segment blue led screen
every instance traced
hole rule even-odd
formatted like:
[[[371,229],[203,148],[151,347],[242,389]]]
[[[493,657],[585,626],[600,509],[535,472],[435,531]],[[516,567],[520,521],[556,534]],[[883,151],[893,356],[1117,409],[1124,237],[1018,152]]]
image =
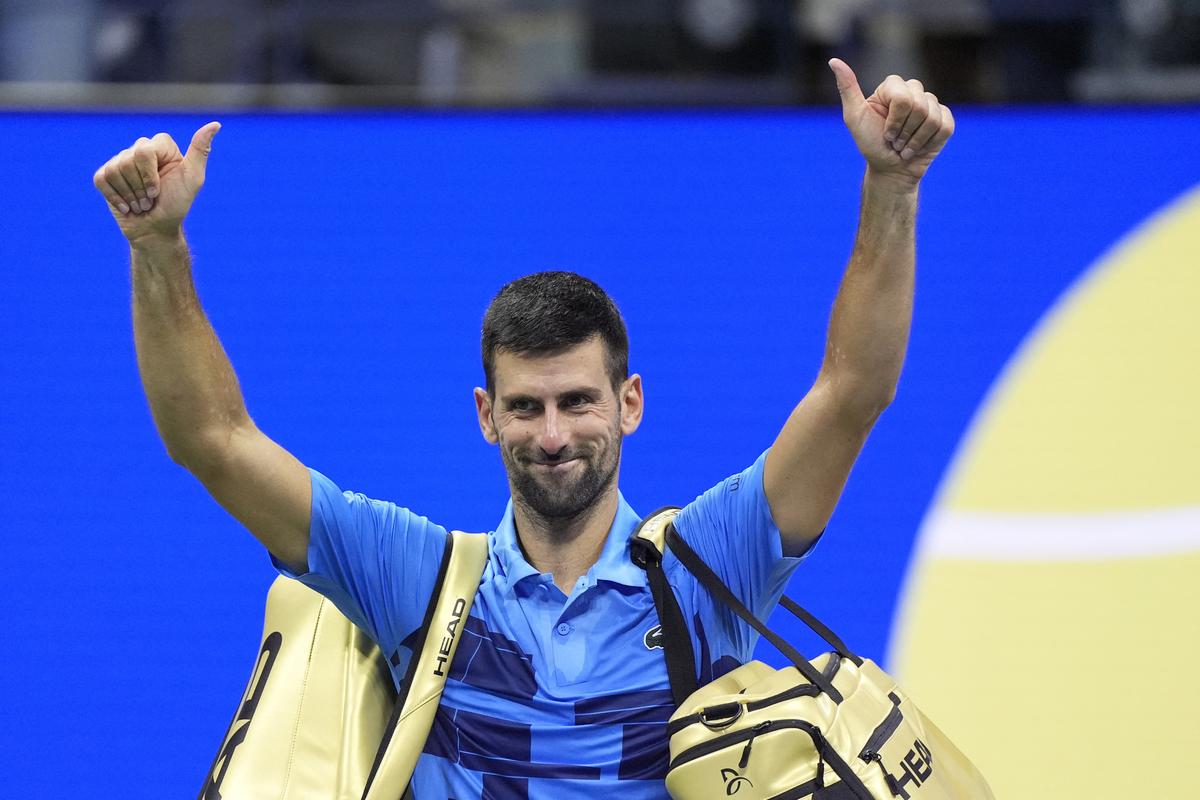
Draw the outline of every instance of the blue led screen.
[[[208,118],[222,119],[205,187],[187,224],[201,297],[239,373],[252,415],[269,435],[347,488],[400,502],[450,527],[485,531],[496,524],[508,495],[499,458],[477,432],[470,389],[482,382],[477,340],[483,309],[503,281],[541,269],[572,269],[596,279],[617,299],[631,329],[631,367],[644,376],[648,410],[641,430],[625,442],[622,491],[639,512],[689,500],[766,449],[817,372],[829,306],[852,243],[862,165],[835,112],[500,114],[197,115],[0,115],[8,202],[0,220],[0,488],[3,493],[3,730],[0,735],[12,797],[71,797],[114,790],[131,797],[178,797],[197,792],[246,682],[258,643],[263,597],[274,574],[261,548],[164,454],[140,391],[130,331],[126,247],[90,182],[95,167],[139,136],[166,130],[183,142]],[[964,429],[1009,356],[1064,289],[1125,233],[1194,184],[1200,172],[1200,113],[1195,110],[997,111],[962,109],[957,134],[926,180],[918,225],[918,289],[912,345],[898,397],[872,435],[823,542],[792,583],[792,591],[863,653],[881,659],[915,534]]]

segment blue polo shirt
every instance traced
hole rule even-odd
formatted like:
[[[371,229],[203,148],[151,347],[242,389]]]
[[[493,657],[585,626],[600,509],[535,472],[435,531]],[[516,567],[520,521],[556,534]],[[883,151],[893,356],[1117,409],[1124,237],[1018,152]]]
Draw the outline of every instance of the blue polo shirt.
[[[600,558],[567,594],[526,561],[516,538],[511,500],[497,528],[489,534],[489,559],[447,681],[440,708],[412,781],[416,800],[564,800],[596,797],[599,791],[624,799],[668,798],[664,785],[668,756],[666,723],[674,709],[661,646],[653,630],[659,623],[644,572],[631,561],[628,540],[641,519],[622,497]],[[402,679],[433,587],[448,530],[400,506],[340,490],[322,474],[312,471],[313,501],[308,574],[291,575],[329,598],[389,655],[394,681]],[[799,559],[782,557],[779,532],[772,520],[761,482],[765,452],[753,465],[713,487],[684,508],[675,522],[679,532],[747,605],[765,617],[775,605]],[[668,555],[664,568],[691,629],[700,680],[705,683],[750,660],[757,634],[710,596],[674,558]]]

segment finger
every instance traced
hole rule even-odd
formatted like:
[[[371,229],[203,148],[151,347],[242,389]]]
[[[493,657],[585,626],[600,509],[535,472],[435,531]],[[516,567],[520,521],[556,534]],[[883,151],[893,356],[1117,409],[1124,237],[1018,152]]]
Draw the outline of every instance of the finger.
[[[214,121],[203,126],[193,135],[190,145],[184,159],[186,164],[193,169],[202,180],[205,172],[207,160],[212,148],[212,141],[221,127],[220,123]]]
[[[143,137],[138,139],[133,148],[133,160],[140,182],[149,201],[142,206],[148,210],[159,193],[158,176],[159,161],[155,143],[150,139]]]
[[[835,77],[844,112],[860,105],[864,102],[864,96],[855,74],[851,68],[843,61],[836,57],[827,62]]]
[[[104,176],[107,182],[120,197],[123,202],[136,214],[141,214],[141,209],[135,193],[124,174],[123,163],[125,155],[124,151],[109,162],[104,169]]]
[[[927,106],[926,117],[923,123],[913,133],[908,139],[904,148],[901,152],[901,159],[908,160],[924,151],[942,125],[941,107],[935,95],[926,91],[925,98]]]
[[[122,153],[121,158],[122,173],[135,193],[135,201],[140,211],[148,211],[153,204],[146,193],[145,174],[140,164],[139,150],[144,142],[148,144],[149,140],[143,137],[138,139],[133,146]]]
[[[956,122],[950,109],[944,105],[940,105],[939,109],[941,117],[941,123],[938,130],[929,143],[928,148],[940,149],[951,136],[954,132],[956,126]]]
[[[905,86],[910,95],[912,102],[912,109],[908,117],[905,121],[894,143],[894,147],[898,153],[903,150],[914,133],[926,120],[929,114],[929,108],[923,85],[917,80],[910,80],[905,82]]]
[[[111,206],[122,214],[128,214],[131,208],[124,200],[112,185],[108,181],[106,170],[108,163],[96,171],[93,178],[94,185],[101,193],[104,198]]]
[[[150,139],[150,150],[152,161],[151,171],[154,175],[147,184],[147,192],[150,197],[157,197],[161,192],[161,185],[159,173],[166,165],[182,161],[183,157],[176,142],[165,132],[160,132]]]
[[[167,133],[159,132],[152,137],[150,141],[156,160],[156,167],[160,168],[168,163],[182,159],[182,154],[174,140]]]
[[[884,126],[884,136],[887,141],[894,143],[913,109],[913,99],[905,82],[897,75],[889,75],[875,92],[887,107],[888,111]]]

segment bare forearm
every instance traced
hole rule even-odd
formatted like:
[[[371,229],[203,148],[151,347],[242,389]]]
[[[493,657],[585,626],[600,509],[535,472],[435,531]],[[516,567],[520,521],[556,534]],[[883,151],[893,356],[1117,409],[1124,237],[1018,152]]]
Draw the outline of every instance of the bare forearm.
[[[259,430],[248,417],[236,375],[199,302],[192,279],[189,255],[181,225],[205,179],[207,160],[220,123],[212,122],[197,129],[185,155],[167,133],[137,140],[133,146],[115,155],[92,178],[131,249],[133,323],[139,369],[156,425],[172,458],[193,473],[224,508],[245,525],[270,551],[297,571],[306,571],[311,508],[311,477],[302,463]]]
[[[176,237],[150,237],[131,246],[134,333],[140,374],[157,428],[172,458],[193,472],[202,473],[220,456],[221,446],[237,429],[251,425],[234,370],[201,306],[193,284],[188,248],[181,234]]]
[[[915,268],[915,223],[917,195],[916,184],[878,177],[869,170],[864,181],[860,220],[853,251],[834,305],[821,377],[843,396],[846,407],[872,420],[892,399],[902,367],[911,324]]]
[[[859,226],[853,251],[831,315],[825,358],[816,383],[792,412],[769,453],[764,470],[764,488],[773,517],[779,527],[785,554],[799,555],[826,526],[874,421],[893,398],[903,362],[911,324],[915,263],[914,234],[918,184],[954,129],[953,115],[918,81],[891,75],[867,98],[851,68],[838,58],[829,63],[837,81],[845,123],[867,164]]]

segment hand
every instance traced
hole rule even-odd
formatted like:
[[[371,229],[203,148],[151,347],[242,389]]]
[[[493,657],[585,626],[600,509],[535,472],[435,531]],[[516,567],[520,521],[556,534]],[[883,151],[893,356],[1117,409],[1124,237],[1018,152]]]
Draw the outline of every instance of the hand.
[[[172,138],[163,132],[151,138],[139,138],[133,146],[117,154],[94,174],[94,184],[108,202],[109,208],[122,232],[132,245],[146,237],[160,235],[171,236],[179,234],[183,219],[204,182],[206,165],[213,139],[220,128],[220,123],[210,122],[194,133],[186,155],[182,153]]]
[[[915,187],[955,129],[954,119],[949,109],[945,106],[917,80],[904,80],[897,75],[888,76],[875,90],[871,96],[865,98],[853,71],[845,62],[835,58],[828,63],[835,76],[843,107],[843,118],[870,170],[878,175],[896,178]]]

